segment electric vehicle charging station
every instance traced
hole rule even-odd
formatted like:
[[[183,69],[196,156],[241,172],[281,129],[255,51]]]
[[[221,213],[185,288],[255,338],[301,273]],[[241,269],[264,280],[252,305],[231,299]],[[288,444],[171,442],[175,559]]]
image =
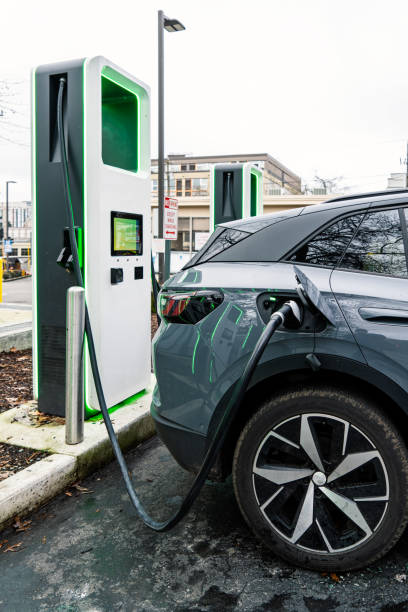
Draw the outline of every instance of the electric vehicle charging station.
[[[60,79],[65,78],[65,93],[63,104],[65,142],[69,167],[69,190],[78,248],[79,262],[84,280],[86,299],[93,325],[95,346],[107,404],[110,408],[144,390],[150,381],[150,93],[149,87],[105,58],[98,57],[40,66],[33,71],[32,95],[33,175],[33,359],[34,393],[40,411],[64,416],[66,300],[66,290],[77,283],[73,275],[65,272],[72,268],[72,258],[61,169],[62,161],[58,143],[57,102]],[[86,349],[84,383],[85,406],[88,417],[100,409]]]
[[[211,171],[210,183],[211,187],[210,200],[210,227],[213,231],[218,224],[263,214],[263,203],[262,172],[255,166],[249,163],[215,164]]]

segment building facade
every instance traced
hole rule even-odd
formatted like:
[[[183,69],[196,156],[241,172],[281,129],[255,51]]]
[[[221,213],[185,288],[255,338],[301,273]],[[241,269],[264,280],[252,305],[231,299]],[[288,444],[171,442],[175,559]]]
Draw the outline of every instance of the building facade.
[[[31,201],[21,201],[19,202],[9,202],[8,213],[9,228],[8,229],[8,235],[13,241],[12,251],[8,257],[16,257],[29,259],[30,255],[32,230],[32,206]],[[4,237],[7,237],[6,226],[6,202],[0,202],[0,223],[4,233]],[[3,256],[3,241],[0,241],[0,256]]]
[[[210,156],[170,155],[165,161],[165,194],[178,199],[179,208],[177,240],[172,241],[171,272],[177,271],[201,246],[210,229],[210,169],[215,164],[244,163],[248,162],[259,168],[263,174],[263,200],[264,214],[322,202],[326,199],[324,189],[313,195],[302,195],[301,178],[268,154],[261,154]],[[158,235],[158,173],[157,160],[152,159],[152,224],[154,236]]]
[[[265,214],[313,204],[324,201],[327,197],[323,189],[319,189],[312,195],[302,194],[301,178],[267,153],[209,156],[171,155],[165,160],[165,194],[178,199],[179,207],[177,240],[172,241],[172,271],[179,269],[202,245],[210,229],[210,169],[215,164],[244,163],[248,162],[259,168],[263,174],[263,205]],[[19,257],[23,263],[30,264],[32,227],[32,207],[30,201],[9,202],[9,235],[13,240],[13,250],[9,257]],[[151,197],[153,235],[158,236],[158,200],[157,196],[158,178],[157,160],[153,159],[151,163],[152,188]],[[0,224],[5,218],[5,203],[0,203]],[[0,253],[3,256],[3,245],[1,240]]]

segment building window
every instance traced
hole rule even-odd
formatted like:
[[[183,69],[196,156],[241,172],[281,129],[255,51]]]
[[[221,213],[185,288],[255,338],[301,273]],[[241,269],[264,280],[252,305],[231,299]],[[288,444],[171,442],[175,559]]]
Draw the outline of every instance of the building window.
[[[196,170],[196,164],[189,164],[188,167],[189,170],[192,171]]]
[[[193,196],[197,196],[208,195],[208,179],[206,178],[196,178],[192,179],[192,194]]]
[[[190,218],[189,217],[185,218],[178,218],[178,227],[177,240],[173,240],[171,244],[171,250],[176,251],[190,251]]]
[[[282,188],[277,184],[271,181],[265,181],[264,184],[264,193],[265,195],[274,196],[281,195],[282,193]]]
[[[208,239],[209,235],[209,218],[205,217],[201,218],[192,218],[192,237],[193,251],[198,251],[204,243]]]
[[[157,179],[153,179],[152,182],[152,190],[153,192],[157,192],[158,188],[158,181]]]
[[[188,167],[186,164],[182,164],[181,167],[181,171],[187,171]]]
[[[12,252],[11,250],[10,256],[18,256],[18,248],[12,248]]]
[[[178,196],[182,196],[182,179],[176,179],[176,195]]]
[[[28,256],[29,254],[29,249],[27,248],[22,248],[21,251],[21,256]]]
[[[187,197],[191,197],[191,179],[185,179],[185,196]]]

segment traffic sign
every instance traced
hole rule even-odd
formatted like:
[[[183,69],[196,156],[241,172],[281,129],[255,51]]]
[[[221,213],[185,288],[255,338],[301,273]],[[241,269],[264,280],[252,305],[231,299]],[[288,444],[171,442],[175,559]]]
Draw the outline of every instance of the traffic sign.
[[[164,207],[163,230],[163,239],[173,240],[177,240],[178,222],[178,200],[174,198],[165,197]]]

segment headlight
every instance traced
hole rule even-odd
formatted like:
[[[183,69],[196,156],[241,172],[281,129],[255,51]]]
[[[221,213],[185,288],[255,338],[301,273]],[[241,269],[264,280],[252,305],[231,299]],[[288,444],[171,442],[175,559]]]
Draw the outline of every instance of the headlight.
[[[188,324],[195,324],[209,314],[223,302],[223,294],[217,290],[198,290],[196,291],[179,292],[167,291],[161,292],[159,296],[159,311],[160,317],[171,323]]]

